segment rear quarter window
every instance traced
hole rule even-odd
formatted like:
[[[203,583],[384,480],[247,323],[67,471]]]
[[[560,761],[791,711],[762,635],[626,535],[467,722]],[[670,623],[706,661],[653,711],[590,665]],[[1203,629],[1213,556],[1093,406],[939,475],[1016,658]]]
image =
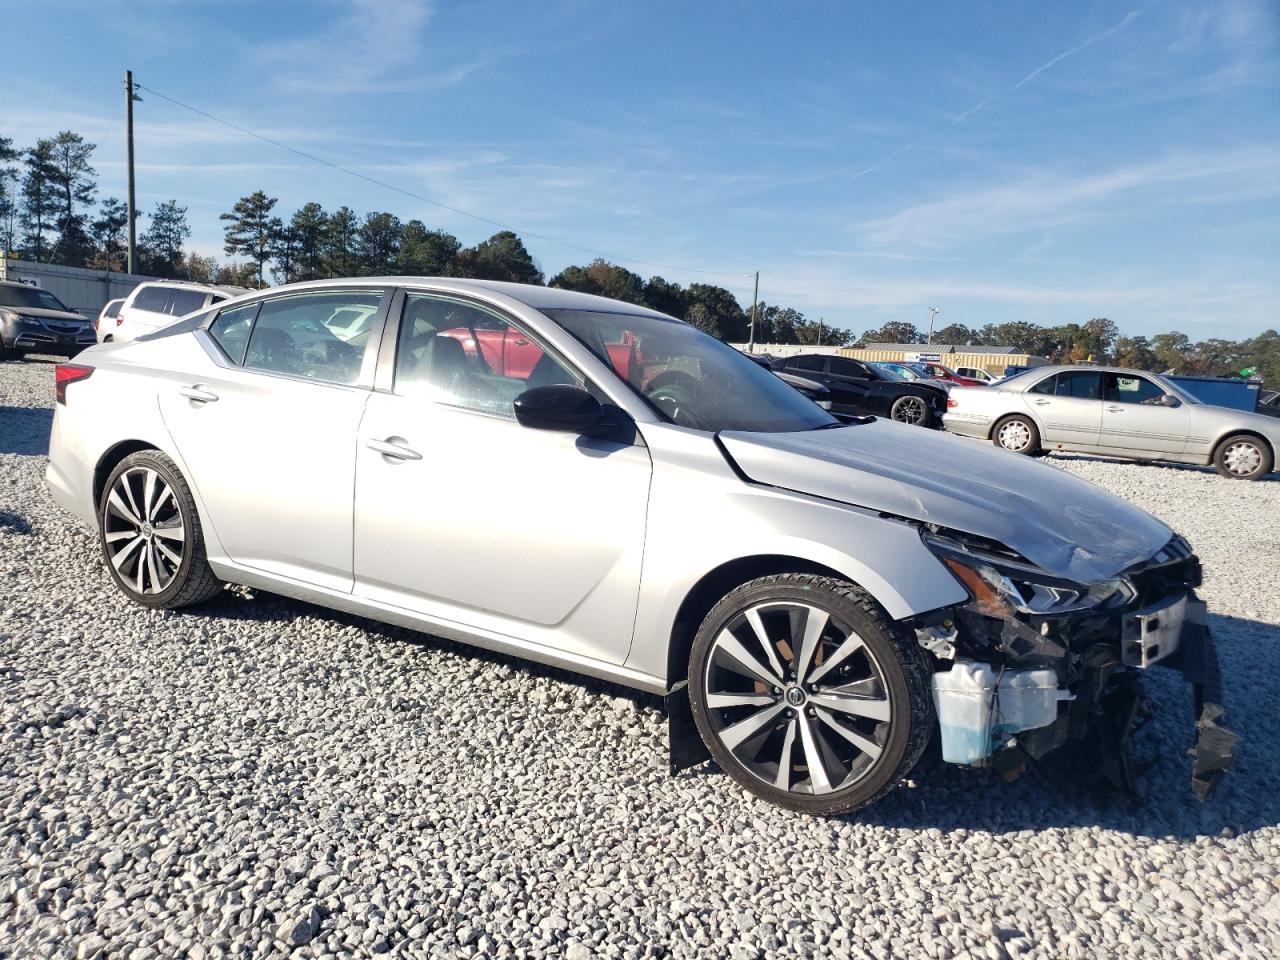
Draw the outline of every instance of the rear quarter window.
[[[174,316],[182,316],[201,309],[205,306],[207,295],[204,291],[193,290],[174,289],[170,291],[172,296],[167,308],[167,312]]]
[[[131,309],[157,313],[166,313],[170,298],[170,289],[162,287],[143,287],[138,290],[130,304]]]

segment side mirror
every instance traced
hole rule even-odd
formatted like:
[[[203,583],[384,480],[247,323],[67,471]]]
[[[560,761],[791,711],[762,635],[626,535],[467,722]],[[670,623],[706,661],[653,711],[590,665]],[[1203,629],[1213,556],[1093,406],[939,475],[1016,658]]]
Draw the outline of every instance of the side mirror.
[[[556,384],[529,389],[515,399],[513,404],[517,423],[530,428],[589,434],[601,428],[604,415],[602,405],[585,388],[572,384]]]
[[[1172,395],[1167,394],[1163,394],[1155,400],[1155,404],[1164,407],[1175,408],[1181,406],[1181,401]]]

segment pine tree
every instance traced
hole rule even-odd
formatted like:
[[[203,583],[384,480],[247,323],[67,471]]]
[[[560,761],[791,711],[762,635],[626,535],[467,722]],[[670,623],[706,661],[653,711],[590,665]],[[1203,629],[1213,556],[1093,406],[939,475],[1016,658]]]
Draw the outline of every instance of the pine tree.
[[[271,198],[260,190],[237,201],[231,212],[220,214],[220,220],[226,221],[224,251],[230,255],[243,255],[254,264],[258,286],[266,286],[264,274],[266,264],[272,259],[275,240],[275,223],[280,222],[269,215],[277,202],[277,198]]]

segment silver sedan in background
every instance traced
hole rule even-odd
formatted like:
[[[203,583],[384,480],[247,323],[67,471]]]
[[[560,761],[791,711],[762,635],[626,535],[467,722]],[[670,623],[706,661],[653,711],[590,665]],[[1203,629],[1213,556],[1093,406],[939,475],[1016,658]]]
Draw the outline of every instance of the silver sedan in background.
[[[1226,765],[1220,703],[1195,554],[1165,523],[1083,481],[1047,466],[883,419],[842,422],[739,352],[684,322],[632,304],[551,288],[451,279],[372,278],[291,285],[221,303],[131,342],[98,345],[58,371],[47,480],[55,500],[95,530],[108,573],[130,601],[157,609],[210,601],[226,582],[245,584],[624,683],[666,696],[674,768],[712,757],[741,785],[772,802],[811,813],[846,811],[873,801],[907,776],[936,732],[948,761],[1010,770],[1071,740],[1100,735],[1099,751],[1123,751],[1116,712],[1133,708],[1146,666],[1177,666],[1200,691],[1205,713],[1193,777],[1202,796]]]
[[[950,393],[944,427],[950,432],[993,441],[999,447],[1027,455],[1053,450],[1080,452],[1136,459],[1212,465],[1226,478],[1257,480],[1273,470],[1280,443],[1280,421],[1254,413],[1205,404],[1158,375],[1129,369],[1080,365],[1037,367],[983,388],[954,387]]]

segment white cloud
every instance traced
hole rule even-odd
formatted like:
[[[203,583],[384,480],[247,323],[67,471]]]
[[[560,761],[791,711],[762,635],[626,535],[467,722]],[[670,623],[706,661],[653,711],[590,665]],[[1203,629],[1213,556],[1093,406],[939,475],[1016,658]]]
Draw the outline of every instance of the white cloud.
[[[1165,201],[1184,203],[1206,196],[1212,199],[1280,196],[1280,145],[1265,145],[1219,153],[1173,154],[1160,159],[1089,175],[1068,175],[1053,171],[1036,171],[1009,185],[976,189],[965,188],[943,198],[911,206],[893,214],[856,224],[851,229],[873,247],[911,245],[925,248],[941,246],[966,238],[1038,231],[1095,216],[1120,199],[1152,191]],[[1172,194],[1158,188],[1179,186]]]
[[[275,82],[279,87],[299,92],[329,95],[402,92],[455,86],[487,62],[484,57],[471,57],[458,62],[442,63],[424,50],[423,36],[433,14],[433,5],[425,0],[350,0],[343,12],[313,34],[298,39],[255,45],[252,57],[276,64]]]

